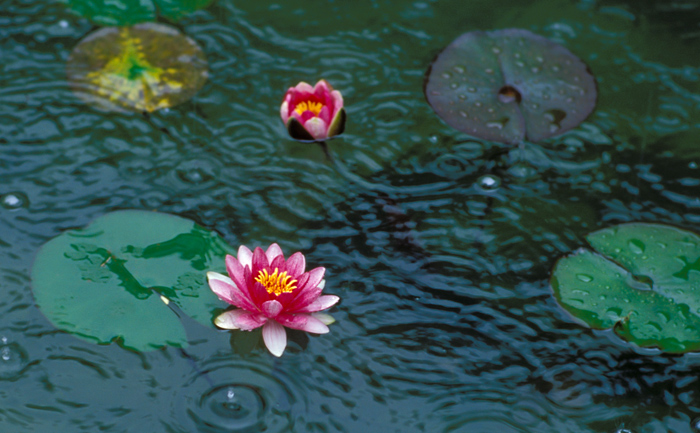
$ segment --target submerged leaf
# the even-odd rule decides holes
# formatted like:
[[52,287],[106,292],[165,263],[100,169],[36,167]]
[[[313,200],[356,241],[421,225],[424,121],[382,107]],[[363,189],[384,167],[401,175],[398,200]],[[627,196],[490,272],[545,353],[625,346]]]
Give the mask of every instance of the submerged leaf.
[[612,328],[621,337],[642,347],[658,347],[665,352],[678,353],[700,350],[700,235],[678,228],[659,224],[627,223],[592,233],[586,237],[593,250],[581,249],[557,262],[552,273],[551,284],[558,302],[571,314],[596,329]]
[[206,58],[196,42],[180,33],[177,29],[161,24],[148,23],[124,28],[110,27],[101,29],[87,36],[73,50],[67,64],[67,75],[77,96],[88,103],[109,111],[152,111],[173,106],[189,100],[204,84],[208,76],[208,70]]
[[175,305],[190,317],[207,326],[213,327],[212,320],[216,310],[227,306],[209,290],[206,280],[206,271],[223,265],[226,253],[233,251],[219,236],[200,227],[190,220],[171,215],[141,211],[119,211],[102,216],[83,229],[67,231],[45,244],[39,252],[32,269],[33,292],[39,308],[56,327],[98,343],[107,343],[117,340],[127,347],[139,350],[148,350],[167,345],[182,347],[188,341],[177,313],[170,308]]
[[437,114],[449,125],[463,132],[484,139],[513,144],[529,140],[535,142],[560,134],[578,125],[594,110],[597,94],[595,80],[584,63],[561,45],[526,30],[509,29],[489,32],[474,31],[461,35],[439,54],[428,71],[425,89],[426,98]]

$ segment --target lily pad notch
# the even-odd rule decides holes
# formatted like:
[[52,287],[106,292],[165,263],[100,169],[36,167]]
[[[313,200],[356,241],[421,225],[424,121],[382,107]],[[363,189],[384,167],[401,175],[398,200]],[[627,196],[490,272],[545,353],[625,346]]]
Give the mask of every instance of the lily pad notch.
[[591,248],[582,248],[556,262],[551,275],[550,285],[559,304],[575,318],[595,329],[613,329],[618,336],[641,347],[655,347],[667,353],[686,353],[700,350],[700,236],[693,232],[669,225],[645,223],[625,223],[591,233],[586,238]]
[[[215,233],[207,230],[186,219],[172,215],[143,211],[117,211],[100,217],[83,229],[66,231],[48,242],[39,250],[31,271],[33,293],[38,307],[55,326],[93,343],[106,344],[116,341],[124,347],[140,351],[151,350],[165,346],[183,347],[187,346],[187,337],[179,315],[183,313],[205,326],[213,328],[212,319],[228,305],[211,293],[206,280],[206,271],[211,270],[224,271],[225,256],[234,250]],[[176,304],[180,311],[171,309]]]
[[564,47],[548,39],[523,29],[506,29],[494,31],[476,31],[463,34],[447,46],[435,59],[427,71],[424,84],[426,99],[438,116],[455,129],[476,137],[508,144],[519,144],[525,141],[538,142],[563,133],[577,126],[591,114],[596,104],[597,90],[595,79],[586,64]]

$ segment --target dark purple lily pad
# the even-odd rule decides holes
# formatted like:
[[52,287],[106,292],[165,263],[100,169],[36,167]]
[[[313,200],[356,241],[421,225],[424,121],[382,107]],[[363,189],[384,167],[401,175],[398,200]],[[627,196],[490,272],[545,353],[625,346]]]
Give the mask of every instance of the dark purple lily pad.
[[521,143],[525,140],[537,142],[562,133],[577,126],[593,111],[597,96],[595,79],[586,65],[563,46],[526,30],[508,29],[488,32],[476,31],[463,34],[446,47],[437,57],[428,71],[425,88],[427,100],[438,115],[449,125],[461,131],[480,138],[511,144]]

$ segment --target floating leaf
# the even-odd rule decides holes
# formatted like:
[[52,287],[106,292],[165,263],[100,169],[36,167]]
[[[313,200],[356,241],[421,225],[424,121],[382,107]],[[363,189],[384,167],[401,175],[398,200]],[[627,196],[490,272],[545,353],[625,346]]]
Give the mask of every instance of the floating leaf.
[[68,61],[67,74],[75,92],[85,102],[109,111],[133,110],[150,112],[179,104],[188,100],[201,88],[207,79],[208,73],[206,58],[197,43],[180,33],[177,29],[161,24],[148,23],[124,28],[110,27],[101,29],[87,36],[74,49]]
[[428,71],[425,89],[427,100],[438,115],[449,125],[461,131],[480,138],[506,143],[515,144],[528,140],[537,142],[562,133],[580,124],[594,110],[597,94],[595,80],[584,63],[561,45],[525,30],[508,29],[488,32],[476,31],[461,35],[439,54]]
[[[45,244],[39,252],[32,269],[33,292],[38,306],[56,327],[98,343],[108,343],[117,339],[126,347],[138,350],[147,350],[167,345],[179,347],[186,345],[186,335],[176,312],[171,309],[174,304],[183,312],[204,325],[211,326],[215,311],[228,306],[212,293],[206,282],[207,270],[222,271],[226,253],[232,250],[219,236],[200,227],[190,220],[171,215],[141,211],[119,211],[102,216],[83,229],[67,231]],[[166,305],[163,296],[171,305]]]
[[111,26],[125,26],[147,21],[155,21],[159,15],[170,20],[175,21],[186,15],[211,4],[213,0],[62,0],[75,12],[87,18],[100,25]]
[[552,273],[551,284],[558,302],[571,314],[596,329],[613,328],[617,335],[642,347],[658,347],[665,352],[678,353],[700,350],[700,236],[679,228],[658,224],[626,223],[589,234],[587,239],[593,250],[581,249],[557,262]]

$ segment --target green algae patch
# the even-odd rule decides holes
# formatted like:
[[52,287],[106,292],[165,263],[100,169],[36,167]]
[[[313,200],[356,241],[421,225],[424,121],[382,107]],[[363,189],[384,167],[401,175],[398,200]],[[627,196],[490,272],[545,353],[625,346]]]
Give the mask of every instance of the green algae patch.
[[618,336],[641,347],[656,347],[668,353],[682,353],[700,350],[700,235],[669,225],[642,223],[626,223],[591,233],[586,237],[591,249],[582,248],[570,255],[562,258],[555,264],[550,283],[559,304],[572,315],[595,329],[613,329]]
[[174,28],[163,24],[147,23],[128,27],[109,27],[98,30],[85,37],[73,50],[67,62],[67,77],[75,94],[83,101],[106,111],[125,111],[150,112],[174,106],[191,99],[208,79],[208,65],[205,56],[197,43]]
[[67,231],[46,243],[37,254],[31,273],[34,297],[39,308],[56,327],[95,343],[104,344],[116,341],[125,347],[141,351],[167,346],[183,347],[187,345],[187,338],[179,315],[184,314],[206,326],[213,327],[212,321],[216,312],[226,308],[227,304],[217,298],[209,288],[206,279],[206,272],[210,270],[224,272],[225,255],[233,250],[218,235],[199,226],[187,219],[171,215],[144,211],[117,211],[100,217],[83,229]]

